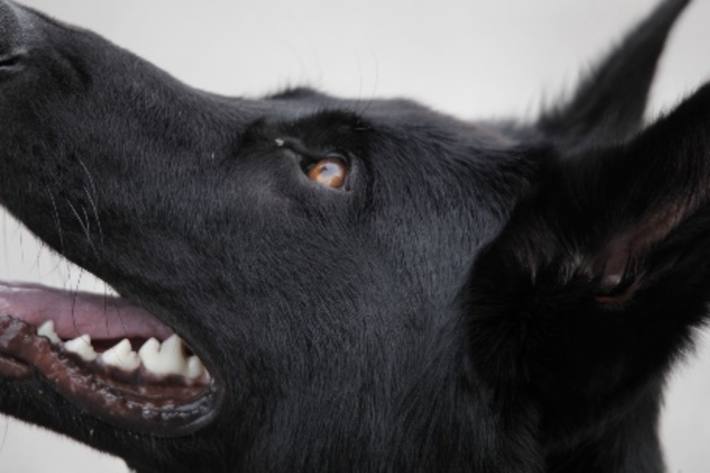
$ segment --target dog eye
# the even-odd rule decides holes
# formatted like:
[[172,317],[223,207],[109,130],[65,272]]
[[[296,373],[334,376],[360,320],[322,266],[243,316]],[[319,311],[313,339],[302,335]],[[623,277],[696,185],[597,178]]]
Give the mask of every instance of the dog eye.
[[343,160],[338,157],[329,157],[316,161],[308,166],[305,172],[310,180],[325,187],[336,189],[342,189],[346,181],[348,170],[347,164]]

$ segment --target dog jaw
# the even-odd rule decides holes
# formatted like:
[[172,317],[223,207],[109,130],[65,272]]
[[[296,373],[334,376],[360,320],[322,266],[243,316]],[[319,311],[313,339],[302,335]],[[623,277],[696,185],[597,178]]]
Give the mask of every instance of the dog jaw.
[[[3,284],[0,291],[0,307],[5,315],[0,322],[0,373],[12,378],[25,378],[35,371],[53,384],[55,389],[107,421],[160,435],[171,435],[188,432],[195,425],[201,425],[200,417],[210,416],[210,403],[215,387],[201,360],[186,347],[181,339],[166,326],[145,311],[118,298],[84,293],[74,293],[33,285]],[[138,354],[132,350],[131,340],[145,340]],[[186,406],[190,406],[191,414],[185,412]],[[176,421],[181,415],[184,421]]]

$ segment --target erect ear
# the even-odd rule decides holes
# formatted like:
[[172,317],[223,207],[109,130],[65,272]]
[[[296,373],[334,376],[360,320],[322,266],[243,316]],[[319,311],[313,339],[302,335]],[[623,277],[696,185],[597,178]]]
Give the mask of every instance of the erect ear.
[[537,184],[515,210],[505,230],[479,255],[465,292],[470,314],[473,357],[480,371],[494,382],[508,385],[512,394],[530,387],[552,410],[568,404],[570,411],[619,393],[659,375],[687,340],[692,327],[705,318],[710,292],[710,85],[705,86],[666,117],[653,124],[630,143],[587,154],[573,160],[554,158],[544,164]]
[[539,129],[562,149],[568,151],[578,151],[601,145],[623,142],[641,128],[648,95],[651,86],[657,63],[671,28],[690,0],[663,0],[658,7],[625,38],[618,47],[585,78],[570,99],[563,106],[544,112],[538,124]]
[[704,260],[693,260],[710,252],[710,83],[687,100],[670,115],[660,120],[628,144],[595,151],[574,160],[561,160],[549,163],[535,196],[519,208],[504,239],[510,239],[511,249],[534,278],[547,271],[555,272],[559,283],[575,278],[588,281],[597,302],[602,305],[623,304],[630,301],[640,290],[662,282],[665,275],[673,273],[675,278],[708,271]]

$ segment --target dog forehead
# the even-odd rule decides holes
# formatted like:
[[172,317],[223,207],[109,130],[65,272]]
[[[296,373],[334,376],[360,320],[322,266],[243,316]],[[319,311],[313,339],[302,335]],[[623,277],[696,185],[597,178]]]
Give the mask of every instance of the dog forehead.
[[333,96],[308,87],[300,87],[282,91],[265,97],[261,102],[265,109],[277,115],[282,114],[285,119],[297,119],[324,112],[341,112],[358,116],[384,124],[409,123],[416,121],[420,123],[435,122],[445,118],[453,122],[459,121],[437,112],[414,100],[406,98],[353,98]]
[[473,147],[484,149],[500,149],[516,145],[524,138],[521,133],[504,123],[484,121],[467,121],[442,113],[414,100],[403,98],[365,99],[341,98],[326,94],[311,88],[296,88],[270,95],[259,101],[262,111],[258,119],[266,122],[279,123],[286,126],[301,125],[310,131],[317,129],[326,132],[345,125],[353,129],[373,131],[382,137],[399,138],[400,143],[410,142],[416,144],[436,143],[450,146]]

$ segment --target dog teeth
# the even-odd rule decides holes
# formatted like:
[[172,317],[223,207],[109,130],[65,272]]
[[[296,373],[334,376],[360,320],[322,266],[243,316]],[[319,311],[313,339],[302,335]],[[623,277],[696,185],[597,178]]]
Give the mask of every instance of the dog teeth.
[[54,322],[52,321],[46,321],[42,324],[41,324],[37,330],[37,335],[42,336],[50,340],[54,344],[61,344],[61,340],[58,336],[55,331]]
[[157,375],[186,375],[188,368],[188,360],[186,359],[184,345],[181,339],[177,335],[173,335],[160,344],[156,339],[151,339],[144,343],[139,352],[140,358],[146,370]]
[[132,371],[140,367],[141,361],[137,353],[132,350],[131,342],[127,339],[124,339],[105,352],[101,354],[100,359],[104,364],[118,368],[127,371]]
[[98,360],[103,364],[131,372],[137,369],[142,365],[146,371],[159,376],[174,375],[182,376],[189,381],[196,381],[206,376],[209,381],[209,374],[200,359],[196,356],[187,357],[185,344],[175,333],[161,343],[156,338],[151,338],[144,343],[137,353],[133,350],[129,339],[123,339],[107,351],[99,354],[94,349],[90,335],[84,334],[70,341],[63,342],[56,333],[54,322],[50,320],[40,325],[37,329],[36,334],[46,338],[56,345],[61,346],[68,352],[75,354],[86,362],[92,362]]
[[163,374],[162,369],[163,369],[162,360],[160,353],[160,349],[161,345],[159,341],[152,337],[151,339],[147,340],[139,350],[138,354],[145,369],[156,374]]
[[205,372],[205,368],[203,364],[200,359],[196,356],[191,356],[187,361],[186,369],[184,375],[190,380],[196,380],[203,376]]
[[83,335],[74,339],[64,343],[64,349],[69,352],[74,353],[85,361],[90,362],[95,360],[98,356],[91,343],[91,337],[88,335]]

